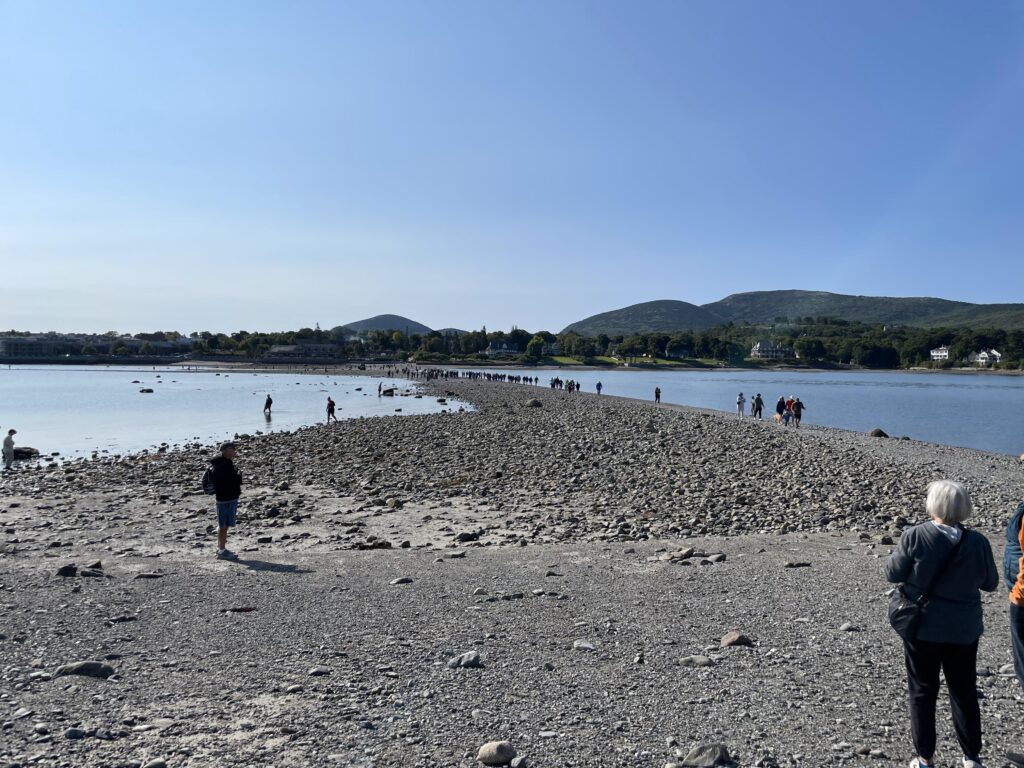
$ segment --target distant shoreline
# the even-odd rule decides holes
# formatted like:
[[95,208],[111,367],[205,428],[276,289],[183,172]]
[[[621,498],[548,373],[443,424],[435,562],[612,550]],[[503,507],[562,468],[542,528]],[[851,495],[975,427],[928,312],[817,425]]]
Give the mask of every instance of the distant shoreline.
[[822,367],[810,366],[704,366],[626,365],[614,366],[602,365],[545,363],[530,365],[514,362],[469,361],[461,362],[414,363],[399,361],[366,364],[366,369],[359,369],[359,363],[345,362],[300,363],[264,362],[245,360],[218,360],[159,362],[148,359],[144,361],[92,362],[71,362],[48,360],[0,363],[0,372],[5,367],[64,367],[81,369],[98,368],[153,370],[151,369],[235,370],[251,372],[305,373],[366,374],[383,368],[400,369],[409,367],[423,369],[498,370],[533,371],[603,371],[709,373],[756,373],[760,372],[829,373],[887,373],[1016,376],[1024,375],[1024,370],[989,369],[968,367],[941,369],[917,367],[892,369],[837,366]]

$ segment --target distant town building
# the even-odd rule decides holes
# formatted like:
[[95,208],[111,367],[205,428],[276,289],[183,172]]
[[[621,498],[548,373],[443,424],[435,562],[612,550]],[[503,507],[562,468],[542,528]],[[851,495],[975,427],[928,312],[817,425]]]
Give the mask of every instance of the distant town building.
[[274,345],[267,351],[267,356],[276,357],[313,358],[335,357],[341,355],[342,349],[334,344],[295,344],[291,345]]
[[560,345],[556,342],[547,342],[542,345],[542,355],[549,356],[555,356],[560,355]]
[[930,351],[930,356],[932,361],[942,361],[949,360],[949,348],[946,344]]
[[73,343],[61,336],[7,336],[0,338],[0,357],[25,359],[58,357],[78,351]]
[[759,341],[752,346],[750,353],[750,357],[754,359],[790,359],[794,357],[794,352],[793,348],[788,346],[765,341]]
[[984,367],[999,363],[1002,357],[1001,353],[993,349],[979,351],[972,353],[968,356],[968,362]]
[[688,348],[674,347],[670,344],[666,349],[665,356],[668,359],[687,359],[693,357],[693,350]]

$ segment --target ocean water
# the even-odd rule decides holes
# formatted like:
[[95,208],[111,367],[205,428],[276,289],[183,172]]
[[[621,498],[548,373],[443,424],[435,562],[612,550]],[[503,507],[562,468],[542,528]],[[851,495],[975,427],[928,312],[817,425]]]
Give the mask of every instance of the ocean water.
[[[420,400],[413,396],[377,397],[378,384],[399,388],[395,395],[416,390],[413,383],[400,379],[275,373],[215,372],[123,367],[33,366],[0,367],[0,434],[5,436],[9,428],[17,429],[16,445],[35,447],[44,454],[59,452],[63,458],[134,452],[193,441],[215,443],[241,433],[272,432],[325,422],[328,394],[336,401],[338,420],[391,415],[400,407],[404,416],[456,410],[465,404],[452,401],[443,405],[425,394]],[[262,405],[268,392],[273,398],[272,417],[265,418]],[[139,393],[143,386],[154,389],[152,394]]]
[[770,418],[779,395],[797,395],[807,407],[802,423],[827,425],[863,432],[879,426],[891,436],[906,436],[918,440],[974,448],[991,452],[1015,455],[1024,453],[1024,377],[1013,375],[896,372],[674,371],[627,370],[583,371],[540,369],[533,371],[504,371],[509,373],[540,376],[543,387],[555,376],[580,382],[585,392],[594,392],[597,382],[602,382],[604,394],[653,400],[655,387],[661,387],[663,402],[734,412],[737,394],[742,391],[748,402],[760,391],[765,404],[765,418]]

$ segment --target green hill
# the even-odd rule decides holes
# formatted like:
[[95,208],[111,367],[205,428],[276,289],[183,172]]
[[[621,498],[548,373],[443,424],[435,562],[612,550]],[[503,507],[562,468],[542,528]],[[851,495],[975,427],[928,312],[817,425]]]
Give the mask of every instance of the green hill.
[[667,332],[704,329],[723,324],[723,320],[711,311],[683,301],[673,300],[658,300],[638,304],[592,316],[569,325],[562,332],[574,332],[584,336],[596,336],[603,333],[612,336],[651,332]]
[[430,328],[417,322],[401,316],[390,314],[385,314],[345,324],[344,327],[356,333],[373,330],[384,331],[399,331],[411,334],[415,333],[424,334],[430,333]]
[[878,297],[847,295],[816,291],[787,290],[740,293],[701,307],[733,323],[766,324],[778,318],[817,317],[825,316],[866,323],[895,324],[922,327],[981,327],[1024,328],[1024,304],[978,304],[925,297]]

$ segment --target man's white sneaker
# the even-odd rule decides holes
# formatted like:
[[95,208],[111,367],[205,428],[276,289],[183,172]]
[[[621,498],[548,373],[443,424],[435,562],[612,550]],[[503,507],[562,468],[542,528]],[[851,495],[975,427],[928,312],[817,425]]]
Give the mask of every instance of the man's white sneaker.
[[933,768],[934,763],[926,763],[922,761],[919,757],[916,757],[911,760],[909,764],[909,768]]
[[963,762],[964,768],[984,768],[983,764],[979,760],[975,760],[970,758],[964,757]]
[[237,560],[238,558],[237,554],[225,548],[217,550],[216,557],[217,559],[226,560]]

